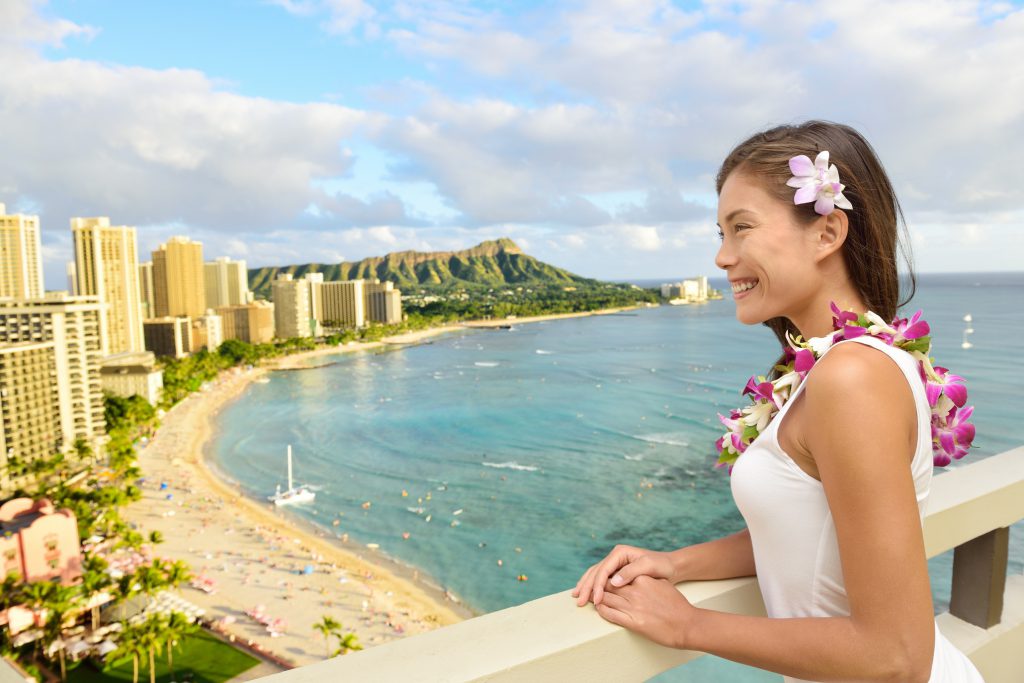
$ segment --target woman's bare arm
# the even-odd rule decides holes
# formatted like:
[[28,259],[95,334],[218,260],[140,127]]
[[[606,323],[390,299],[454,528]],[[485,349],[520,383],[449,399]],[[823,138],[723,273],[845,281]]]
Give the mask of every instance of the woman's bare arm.
[[756,572],[749,530],[745,528],[736,533],[710,541],[681,548],[670,553],[676,573],[671,580],[675,583],[690,580],[713,580],[755,575]]

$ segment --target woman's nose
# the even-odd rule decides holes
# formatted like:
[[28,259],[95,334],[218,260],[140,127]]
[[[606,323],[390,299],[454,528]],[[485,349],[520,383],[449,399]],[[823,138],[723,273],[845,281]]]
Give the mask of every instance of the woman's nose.
[[718,268],[725,270],[735,263],[735,258],[729,238],[724,238],[721,243],[720,247],[715,257],[715,263]]

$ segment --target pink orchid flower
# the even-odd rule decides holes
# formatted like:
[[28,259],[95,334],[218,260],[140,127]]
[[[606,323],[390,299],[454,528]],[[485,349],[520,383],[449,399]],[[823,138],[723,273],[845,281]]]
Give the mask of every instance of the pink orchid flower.
[[931,407],[937,406],[940,396],[945,395],[958,408],[962,408],[967,400],[967,392],[964,378],[950,373],[946,368],[936,365],[933,369],[936,379],[926,379],[926,394]]
[[853,209],[852,205],[842,193],[845,188],[840,182],[837,166],[829,164],[829,151],[822,151],[817,156],[813,164],[805,154],[793,157],[788,161],[793,176],[786,182],[789,187],[798,188],[794,196],[794,204],[802,204],[815,201],[815,212],[821,215],[827,215],[833,212],[836,206],[846,209]]
[[954,459],[959,459],[966,455],[975,436],[975,426],[967,421],[973,413],[973,406],[968,406],[958,410],[955,405],[944,419],[933,413],[931,429],[933,442],[933,461],[936,466],[946,466]]

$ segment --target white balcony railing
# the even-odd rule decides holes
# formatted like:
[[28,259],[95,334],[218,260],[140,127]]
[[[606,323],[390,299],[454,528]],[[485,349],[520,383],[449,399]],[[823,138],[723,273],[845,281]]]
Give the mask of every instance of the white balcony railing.
[[[640,681],[704,655],[661,647],[601,619],[591,607],[579,608],[566,591],[420,635],[267,677],[268,683],[318,683],[322,681],[371,681],[375,683],[419,681]],[[951,610],[936,617],[941,631],[977,665],[988,683],[1024,682],[1024,576],[1006,577],[1009,526],[1024,517],[1024,446],[934,477],[924,529],[927,554],[930,558],[955,548]],[[719,581],[683,582],[677,587],[698,607],[751,615],[766,614],[755,577]]]

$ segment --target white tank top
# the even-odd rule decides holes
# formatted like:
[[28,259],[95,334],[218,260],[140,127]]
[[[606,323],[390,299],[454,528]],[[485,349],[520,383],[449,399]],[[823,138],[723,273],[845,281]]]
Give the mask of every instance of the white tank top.
[[[779,444],[778,431],[788,409],[806,385],[805,380],[768,426],[737,460],[731,474],[732,495],[750,531],[758,581],[768,616],[778,618],[848,616],[850,612],[843,577],[835,528],[822,483],[801,469]],[[916,362],[910,354],[871,336],[865,335],[848,341],[864,343],[885,353],[899,366],[911,386],[917,410],[917,442],[911,466],[920,520],[924,518],[933,470],[929,405]],[[984,680],[967,657],[943,636],[935,625],[935,646],[930,683],[975,683]],[[801,680],[785,677],[786,682]]]

